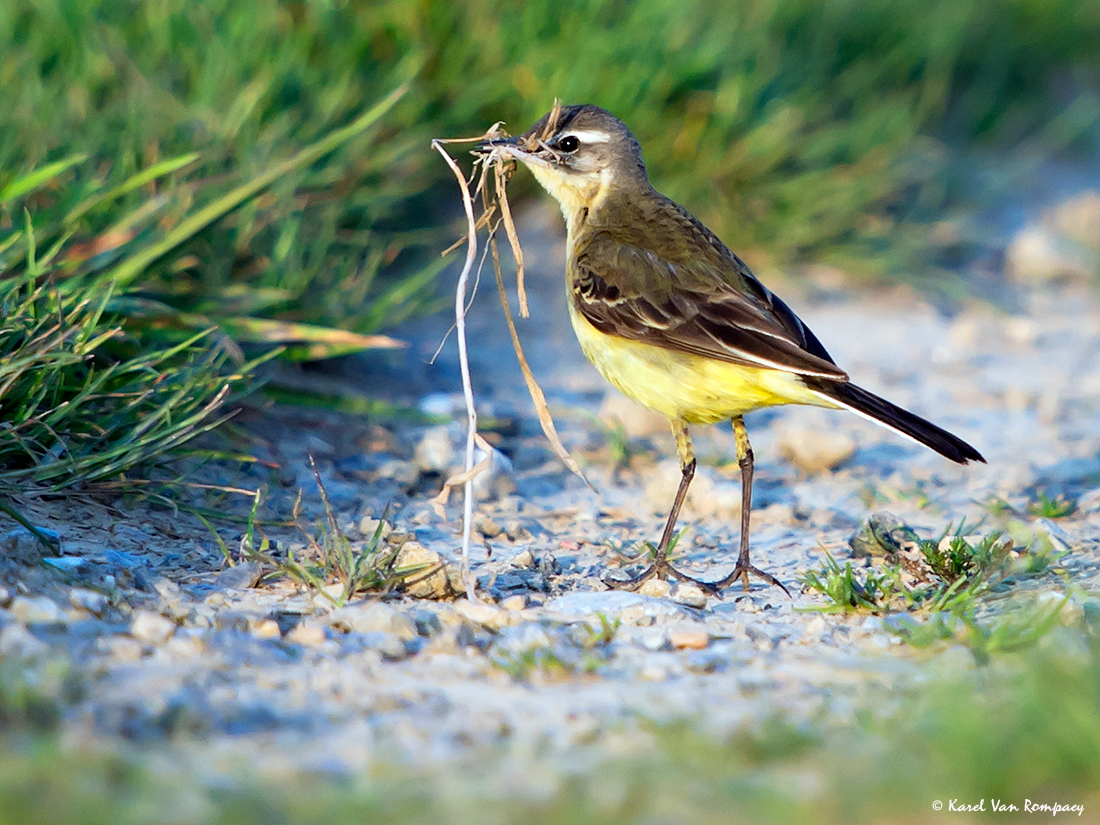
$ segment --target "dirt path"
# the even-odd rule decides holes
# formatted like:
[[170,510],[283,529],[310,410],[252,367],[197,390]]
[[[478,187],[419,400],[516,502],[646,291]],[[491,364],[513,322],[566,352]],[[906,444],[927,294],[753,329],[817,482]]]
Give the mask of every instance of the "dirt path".
[[[584,755],[628,751],[647,742],[645,719],[705,718],[708,730],[733,731],[780,712],[801,719],[851,715],[868,694],[922,676],[921,663],[901,650],[880,619],[813,612],[825,599],[799,590],[798,575],[820,565],[825,550],[844,558],[849,537],[872,511],[890,511],[930,537],[962,519],[978,524],[995,496],[1024,511],[1038,490],[1079,500],[1077,513],[1056,522],[1022,517],[1025,528],[1071,551],[1063,565],[1082,589],[1100,587],[1100,338],[1100,301],[1085,287],[1054,286],[1021,293],[1014,311],[974,304],[948,319],[906,289],[848,298],[787,296],[852,378],[971,440],[988,457],[988,466],[957,467],[854,416],[807,409],[762,412],[747,419],[758,462],[753,559],[790,586],[794,599],[762,586],[703,601],[688,591],[677,600],[607,591],[599,578],[626,563],[614,550],[656,538],[678,474],[666,427],[614,399],[582,356],[565,322],[554,214],[537,212],[525,222],[534,318],[521,331],[567,444],[581,457],[599,493],[592,493],[551,459],[518,376],[491,289],[481,289],[470,337],[482,414],[515,467],[500,483],[515,490],[479,504],[474,562],[489,605],[410,598],[360,600],[340,610],[284,581],[253,587],[246,570],[223,571],[221,551],[197,521],[142,506],[117,510],[73,501],[27,503],[36,522],[61,534],[61,573],[17,560],[31,550],[12,527],[0,582],[0,656],[69,663],[80,690],[65,696],[62,728],[68,741],[108,748],[137,742],[146,758],[211,778],[244,765],[264,778],[311,770],[344,775],[395,759],[421,764],[503,752],[517,765],[557,755],[573,766]],[[462,425],[372,424],[360,418],[298,412],[248,421],[264,429],[276,468],[234,468],[233,484],[264,487],[274,509],[286,508],[299,486],[318,512],[305,452],[312,449],[349,536],[361,542],[389,500],[393,531],[451,559],[458,545],[458,503],[440,520],[428,503],[462,438]],[[717,426],[698,432],[699,474],[684,514],[683,564],[706,578],[726,575],[735,555],[739,490],[731,433]],[[345,367],[347,381],[375,397],[400,398],[436,412],[459,409],[453,342],[433,368],[424,364],[447,322],[435,317],[405,330],[414,343],[406,361]],[[496,777],[504,788],[555,781],[517,768]],[[622,437],[596,422],[601,411],[625,419]],[[1040,586],[1060,593],[1065,586],[1052,574]],[[619,627],[601,634],[600,616]]]

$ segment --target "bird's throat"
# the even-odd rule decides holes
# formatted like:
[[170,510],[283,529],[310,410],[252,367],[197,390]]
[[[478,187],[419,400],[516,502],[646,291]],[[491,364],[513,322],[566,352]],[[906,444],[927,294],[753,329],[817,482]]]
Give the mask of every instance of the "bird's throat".
[[560,170],[531,164],[529,168],[537,180],[552,197],[559,202],[566,223],[570,245],[591,212],[597,209],[606,198],[612,181],[607,173],[564,173]]

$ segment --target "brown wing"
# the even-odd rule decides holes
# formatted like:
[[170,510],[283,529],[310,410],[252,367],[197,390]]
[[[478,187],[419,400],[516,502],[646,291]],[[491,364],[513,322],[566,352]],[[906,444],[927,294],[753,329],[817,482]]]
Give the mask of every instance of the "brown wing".
[[675,264],[635,243],[628,243],[600,230],[578,245],[578,254],[571,264],[571,301],[596,329],[611,335],[734,363],[845,381],[848,375],[837,366],[820,342],[787,305],[760,284],[744,264],[692,218],[693,229],[701,232],[700,239],[707,240],[706,254]]

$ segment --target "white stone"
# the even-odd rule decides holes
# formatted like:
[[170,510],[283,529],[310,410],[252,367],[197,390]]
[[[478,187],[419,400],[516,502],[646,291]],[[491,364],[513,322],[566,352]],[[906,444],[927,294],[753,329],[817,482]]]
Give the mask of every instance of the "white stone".
[[363,633],[381,632],[394,636],[403,642],[412,640],[418,635],[415,623],[408,617],[391,606],[378,601],[369,601],[361,604],[348,605],[336,611],[331,618],[332,624],[341,624],[352,632]]
[[135,610],[130,624],[130,635],[139,642],[155,645],[161,644],[171,637],[176,628],[176,623],[161,614],[146,610]]
[[450,426],[438,426],[426,430],[415,447],[413,460],[415,464],[421,471],[444,474],[450,474],[456,465],[456,454]]
[[47,645],[32,634],[21,624],[12,623],[0,628],[0,654],[6,655],[35,656],[43,653],[48,649]]
[[679,582],[673,590],[671,594],[671,598],[674,602],[691,607],[700,608],[705,608],[707,604],[707,597],[703,590],[697,585],[690,583]]
[[39,597],[17,596],[12,601],[9,609],[14,618],[24,624],[60,624],[65,622],[66,614],[52,599],[44,596]]
[[95,615],[102,615],[107,608],[109,603],[108,599],[104,594],[85,588],[73,588],[69,594],[71,604],[77,608],[86,611]]

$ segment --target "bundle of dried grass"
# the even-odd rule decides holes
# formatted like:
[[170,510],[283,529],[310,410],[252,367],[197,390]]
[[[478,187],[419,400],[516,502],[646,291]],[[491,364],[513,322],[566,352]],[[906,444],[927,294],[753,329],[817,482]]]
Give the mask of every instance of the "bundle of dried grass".
[[[446,482],[437,501],[442,507],[454,487],[462,485],[464,490],[463,536],[462,544],[463,572],[468,598],[476,600],[475,585],[470,574],[469,551],[472,510],[472,479],[489,465],[487,460],[474,466],[475,446],[480,439],[468,365],[465,325],[469,278],[477,258],[477,232],[484,227],[489,227],[487,242],[492,258],[498,291],[513,347],[542,428],[555,453],[570,470],[591,486],[577,463],[561,442],[546,403],[545,396],[534,376],[524,354],[505,287],[497,244],[497,232],[503,224],[517,268],[517,288],[521,318],[530,317],[525,284],[524,258],[507,196],[507,184],[515,170],[515,163],[505,154],[492,149],[477,155],[469,181],[445,148],[444,144],[483,143],[509,136],[497,122],[485,134],[471,138],[436,139],[432,141],[433,148],[441,154],[454,173],[460,187],[468,226],[466,235],[442,254],[446,255],[466,243],[467,252],[464,266],[458,280],[455,304],[455,324],[467,417],[467,438],[464,471]],[[543,135],[526,137],[526,148],[534,149],[553,132],[561,109],[560,101],[556,101]],[[473,203],[476,196],[481,197],[482,213],[475,219]],[[471,195],[471,186],[476,178],[476,187]],[[492,189],[487,185],[492,172]]]

